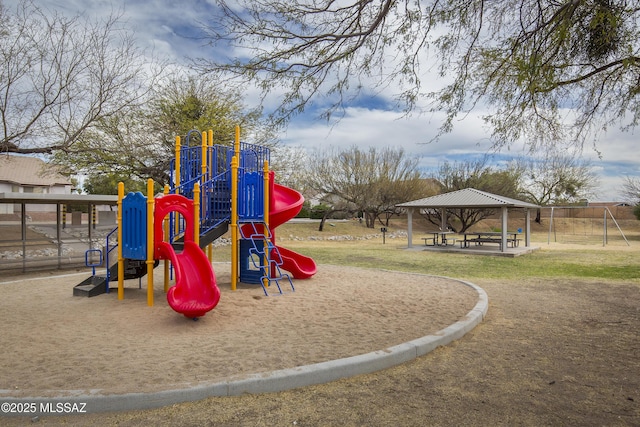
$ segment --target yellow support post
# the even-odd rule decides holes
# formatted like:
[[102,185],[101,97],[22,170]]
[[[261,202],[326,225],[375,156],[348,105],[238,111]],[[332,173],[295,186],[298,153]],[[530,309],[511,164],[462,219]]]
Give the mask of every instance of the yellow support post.
[[197,243],[199,246],[200,226],[200,222],[201,218],[199,206],[204,202],[204,191],[201,195],[200,189],[206,190],[205,183],[207,180],[207,137],[208,135],[206,131],[202,131],[201,152],[201,183],[198,187],[198,193],[196,194],[194,189],[194,204],[197,203],[198,204],[198,208],[195,213],[194,217],[195,227],[195,231],[194,235]]
[[199,247],[200,229],[200,185],[197,181],[194,185],[194,191],[193,189],[194,197],[193,201],[194,217],[194,241]]
[[207,137],[208,135],[206,131],[202,132],[201,155],[201,164],[202,186],[206,180],[207,162]]
[[124,191],[124,182],[119,182],[117,187],[118,191],[117,214],[117,224],[118,230],[117,234],[118,244],[118,300],[124,299],[124,268],[123,245],[123,238],[122,227],[123,229],[122,219]]
[[231,263],[231,289],[236,290],[238,278],[238,264],[239,260],[238,245],[238,208],[237,204],[238,192],[238,159],[237,155],[233,155],[231,162],[231,217],[230,224],[232,244]]
[[181,166],[181,162],[180,158],[181,150],[181,141],[180,136],[176,136],[175,153],[175,181],[174,185],[176,188],[176,195],[180,192],[177,188],[180,184],[181,176],[180,178]]
[[[213,152],[212,147],[213,149],[213,130],[209,128],[208,135],[208,144],[209,152]],[[214,177],[214,168],[210,163],[209,166],[210,174],[208,178],[211,179]],[[216,160],[212,158],[211,157],[210,161],[213,162]]]
[[[178,188],[181,182],[181,140],[180,136],[176,136],[175,151],[175,164],[174,179],[175,181],[174,186],[175,190],[175,194],[179,194],[180,190]],[[179,222],[176,216],[176,220],[174,226],[174,230],[177,236],[179,229]]]
[[267,160],[265,159],[263,169],[263,181],[264,191],[263,217],[265,226],[263,231],[264,235],[264,249],[265,253],[264,257],[265,269],[267,278],[264,279],[264,285],[268,287],[270,283],[271,273],[270,254],[268,249],[269,247],[269,209],[270,205],[269,178],[269,165]]
[[234,153],[231,162],[231,218],[230,223],[232,243],[231,266],[231,289],[236,290],[238,280],[239,254],[238,215],[238,174],[240,151],[240,128],[237,124],[235,130]]
[[[213,145],[213,130],[209,128],[207,141],[208,143],[208,153],[214,152],[212,149]],[[213,242],[207,246],[207,255],[210,263],[212,262],[213,256]],[[214,176],[214,165],[208,162],[209,168],[209,174],[208,179],[212,179]],[[212,158],[208,161],[213,162],[216,160]]]
[[[164,292],[167,293],[169,288],[170,264],[170,260],[164,259]],[[165,217],[163,227],[165,238],[169,239],[168,238],[170,231],[170,224],[169,217]],[[163,193],[165,196],[169,194],[170,189],[168,184],[165,184]]]
[[154,255],[153,215],[154,213],[154,183],[152,179],[148,179],[147,184],[147,258],[146,262],[147,266],[147,303],[150,308],[154,304],[153,285]]
[[234,150],[234,154],[239,157],[238,158],[239,160],[240,150],[240,126],[236,125],[235,131]]

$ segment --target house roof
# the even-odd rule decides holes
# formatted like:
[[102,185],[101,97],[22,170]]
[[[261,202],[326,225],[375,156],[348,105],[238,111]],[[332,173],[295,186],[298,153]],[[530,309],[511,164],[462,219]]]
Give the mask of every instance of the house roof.
[[7,182],[20,185],[45,186],[64,185],[71,185],[70,180],[57,172],[53,166],[49,165],[39,158],[25,156],[7,155],[0,155],[0,182]]
[[490,208],[507,207],[530,208],[537,208],[538,205],[470,188],[461,190],[455,191],[412,201],[396,205],[398,207],[433,208]]

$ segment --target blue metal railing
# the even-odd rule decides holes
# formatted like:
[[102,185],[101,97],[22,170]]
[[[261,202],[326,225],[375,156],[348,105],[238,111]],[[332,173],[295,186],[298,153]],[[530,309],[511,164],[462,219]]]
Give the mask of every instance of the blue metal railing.
[[230,220],[231,214],[231,190],[228,184],[230,175],[230,171],[226,171],[217,175],[203,184],[201,188],[201,220],[200,229],[201,233],[205,233],[221,224]]
[[[117,234],[118,228],[117,227],[107,234],[106,239],[105,256],[106,278],[106,293],[109,293],[110,289],[109,282],[110,284],[111,276],[110,253],[114,250],[118,248]],[[116,241],[114,245],[110,245],[110,240],[113,236],[115,232]]]
[[241,152],[239,167],[243,169],[246,172],[260,172],[263,170],[264,162],[270,160],[270,151],[267,147],[241,142],[240,146]]
[[[171,162],[170,180],[172,187],[169,192],[181,194],[188,198],[193,198],[193,190],[196,182],[201,182],[200,219],[200,234],[205,233],[225,222],[230,221],[231,201],[231,160],[234,154],[233,147],[219,144],[207,147],[205,151],[207,169],[202,170],[202,149],[200,145],[190,146],[192,142],[199,142],[198,138],[194,138],[191,131],[187,136],[183,147],[180,153],[180,177],[175,177],[175,158]],[[238,211],[240,219],[249,220],[257,220],[264,216],[263,207],[264,188],[262,174],[265,161],[269,161],[271,151],[267,147],[241,142],[240,147],[239,172],[239,202]],[[170,215],[170,237],[172,241],[180,236],[185,228],[181,221],[176,228],[174,214]]]

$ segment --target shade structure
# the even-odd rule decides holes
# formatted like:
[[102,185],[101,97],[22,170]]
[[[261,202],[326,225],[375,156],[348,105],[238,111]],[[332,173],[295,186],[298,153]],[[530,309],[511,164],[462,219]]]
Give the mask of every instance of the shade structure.
[[540,206],[534,204],[486,192],[471,188],[468,188],[395,205],[395,206],[406,210],[408,217],[408,246],[412,248],[412,214],[415,209],[441,209],[443,212],[442,216],[443,222],[441,226],[444,232],[446,228],[446,209],[461,209],[465,208],[476,209],[501,209],[502,228],[501,251],[505,252],[507,245],[507,231],[508,209],[513,208],[520,208],[525,210],[526,217],[525,230],[525,247],[530,246],[530,209],[536,209]]

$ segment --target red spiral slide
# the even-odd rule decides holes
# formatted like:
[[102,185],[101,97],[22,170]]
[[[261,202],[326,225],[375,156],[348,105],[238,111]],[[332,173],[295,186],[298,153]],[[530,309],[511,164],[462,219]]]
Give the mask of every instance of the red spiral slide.
[[[300,211],[304,202],[304,198],[301,193],[293,189],[274,183],[274,174],[270,172],[270,182],[271,186],[270,195],[269,226],[272,230],[274,245],[275,243],[275,228],[283,224],[296,216]],[[311,258],[288,249],[276,246],[281,256],[283,263],[281,268],[291,273],[294,278],[303,279],[311,278],[317,271],[317,266],[314,260]]]
[[[220,291],[217,285],[213,270],[207,256],[193,240],[194,222],[193,202],[181,195],[170,194],[156,199],[155,205],[154,222],[155,259],[169,259],[172,263],[175,273],[175,286],[171,287],[167,294],[167,300],[172,309],[189,318],[195,318],[203,316],[217,305],[220,299]],[[180,253],[176,252],[169,242],[164,241],[163,218],[172,211],[180,212],[185,220],[184,248]]]

